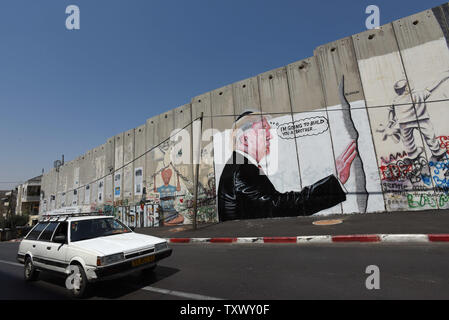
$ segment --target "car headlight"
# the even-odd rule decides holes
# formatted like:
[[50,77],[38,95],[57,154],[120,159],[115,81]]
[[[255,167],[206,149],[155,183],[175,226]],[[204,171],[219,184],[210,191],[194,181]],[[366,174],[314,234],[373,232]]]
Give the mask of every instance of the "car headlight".
[[115,263],[121,261],[125,259],[124,253],[117,253],[119,254],[114,254],[97,258],[97,266],[103,266]]
[[167,242],[161,242],[163,243],[159,243],[155,245],[155,251],[160,251],[168,248]]

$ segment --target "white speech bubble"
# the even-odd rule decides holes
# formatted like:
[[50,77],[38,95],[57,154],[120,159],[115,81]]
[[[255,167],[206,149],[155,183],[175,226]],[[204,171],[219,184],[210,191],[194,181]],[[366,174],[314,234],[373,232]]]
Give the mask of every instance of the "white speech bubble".
[[319,116],[315,117],[307,118],[297,120],[292,122],[285,123],[278,126],[277,131],[278,136],[283,139],[292,139],[300,137],[307,136],[318,135],[328,130],[328,120],[324,117]]

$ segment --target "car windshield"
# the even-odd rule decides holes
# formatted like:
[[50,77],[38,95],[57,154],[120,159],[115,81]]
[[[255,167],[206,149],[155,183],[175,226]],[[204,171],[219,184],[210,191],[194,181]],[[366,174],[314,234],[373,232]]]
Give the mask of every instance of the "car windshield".
[[113,218],[103,218],[99,219],[95,219],[75,221],[71,222],[71,242],[85,240],[99,237],[108,236],[118,234],[131,232],[131,230],[117,220]]

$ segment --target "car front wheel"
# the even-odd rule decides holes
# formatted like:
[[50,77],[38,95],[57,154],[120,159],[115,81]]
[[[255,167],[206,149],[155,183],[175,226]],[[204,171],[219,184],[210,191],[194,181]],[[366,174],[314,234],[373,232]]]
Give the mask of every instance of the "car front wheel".
[[30,257],[27,257],[25,261],[24,268],[24,277],[25,281],[29,282],[37,280],[39,273],[39,271],[37,271]]
[[71,291],[73,298],[82,298],[86,296],[88,289],[88,282],[87,277],[84,270],[82,266],[76,264],[76,265],[70,265],[71,273],[66,280],[66,287]]

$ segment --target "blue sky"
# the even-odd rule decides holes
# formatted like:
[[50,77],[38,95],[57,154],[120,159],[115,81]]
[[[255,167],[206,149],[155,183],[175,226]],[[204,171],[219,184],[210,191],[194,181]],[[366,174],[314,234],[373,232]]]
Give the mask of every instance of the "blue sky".
[[[381,7],[381,25],[438,5],[444,1],[425,0],[366,1],[362,0],[317,1],[269,0],[76,0],[1,0],[0,6],[0,134],[2,143],[0,154],[0,189],[12,188],[15,182],[28,179],[50,169],[54,160],[63,154],[68,161],[103,143],[109,137],[142,124],[148,118],[189,102],[192,97],[313,55],[315,47],[365,30],[365,9],[370,3]],[[70,31],[65,28],[65,8],[71,4],[79,5],[81,13],[81,30]]]

